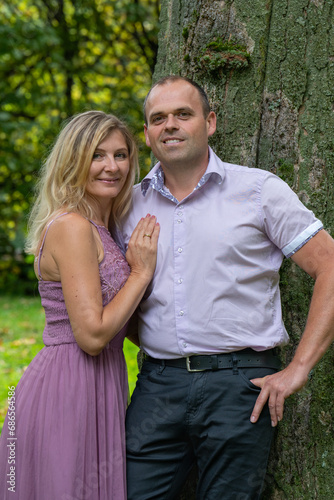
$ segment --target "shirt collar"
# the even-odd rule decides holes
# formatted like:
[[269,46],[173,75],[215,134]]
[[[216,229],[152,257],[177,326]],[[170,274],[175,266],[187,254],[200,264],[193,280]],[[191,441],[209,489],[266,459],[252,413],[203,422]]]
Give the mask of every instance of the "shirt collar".
[[155,190],[159,191],[163,189],[164,183],[164,173],[160,163],[159,161],[146,176],[141,182],[141,190],[143,195],[145,196],[149,187],[151,186]]
[[[225,175],[225,171],[223,163],[213,151],[209,146],[209,162],[206,171],[200,180],[198,184],[195,189],[197,189],[204,185],[210,178],[219,185],[223,182]],[[146,176],[141,183],[141,190],[144,197],[147,192],[149,187],[157,191],[162,192],[164,189],[164,180],[165,176],[162,167],[159,161]]]

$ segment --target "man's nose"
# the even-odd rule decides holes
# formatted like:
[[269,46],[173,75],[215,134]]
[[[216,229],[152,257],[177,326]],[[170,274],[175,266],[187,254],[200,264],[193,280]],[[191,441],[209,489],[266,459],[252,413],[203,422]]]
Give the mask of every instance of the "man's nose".
[[167,115],[165,123],[165,129],[175,129],[179,128],[178,122],[174,114],[171,114]]

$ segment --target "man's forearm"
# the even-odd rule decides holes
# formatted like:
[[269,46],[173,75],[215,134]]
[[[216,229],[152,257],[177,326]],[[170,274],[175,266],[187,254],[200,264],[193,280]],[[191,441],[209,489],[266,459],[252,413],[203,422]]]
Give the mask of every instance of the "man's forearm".
[[252,379],[253,383],[262,389],[258,397],[251,416],[251,420],[254,424],[258,419],[264,406],[268,402],[273,427],[283,418],[284,404],[285,399],[302,388],[307,382],[309,373],[324,354],[334,339],[334,241],[326,232],[322,230],[308,242],[292,257],[295,262],[311,276],[315,279],[315,283],[309,313],[304,332],[292,361],[285,369],[273,375],[264,378]]
[[328,271],[323,273],[318,276],[315,283],[308,317],[305,329],[293,359],[291,363],[296,367],[309,373],[322,357],[334,340],[334,265],[332,269],[328,269]]

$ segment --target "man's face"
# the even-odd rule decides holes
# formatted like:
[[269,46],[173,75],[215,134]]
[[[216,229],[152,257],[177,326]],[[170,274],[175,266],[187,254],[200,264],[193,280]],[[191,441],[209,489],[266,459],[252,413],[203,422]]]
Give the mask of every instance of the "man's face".
[[169,168],[181,167],[185,168],[189,166],[194,169],[206,167],[208,158],[208,137],[214,133],[216,128],[216,118],[214,113],[210,112],[208,116],[204,117],[202,102],[198,90],[186,81],[180,80],[154,87],[150,94],[146,105],[147,123],[144,127],[146,140],[146,144],[152,149],[153,153],[163,166]]

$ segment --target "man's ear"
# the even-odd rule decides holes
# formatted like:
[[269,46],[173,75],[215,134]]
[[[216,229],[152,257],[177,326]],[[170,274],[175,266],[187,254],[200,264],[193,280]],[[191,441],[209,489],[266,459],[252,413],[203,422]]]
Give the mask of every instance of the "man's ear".
[[144,131],[146,142],[146,144],[149,148],[150,146],[151,148],[149,139],[148,134],[148,128],[146,124],[144,124]]
[[207,127],[208,137],[212,136],[215,133],[216,129],[216,114],[212,111],[211,111],[208,116],[206,120],[207,120]]

